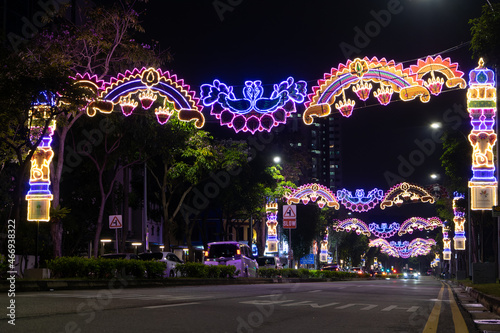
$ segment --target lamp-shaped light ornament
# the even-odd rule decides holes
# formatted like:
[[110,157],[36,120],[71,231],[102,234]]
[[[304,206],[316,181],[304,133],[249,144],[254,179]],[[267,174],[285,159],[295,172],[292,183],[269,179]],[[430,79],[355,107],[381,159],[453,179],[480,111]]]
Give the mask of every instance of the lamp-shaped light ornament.
[[266,219],[267,231],[267,252],[278,252],[277,228],[277,217],[278,203],[267,203],[266,206],[266,213],[267,221]]
[[495,161],[493,149],[497,140],[497,134],[495,131],[495,119],[497,110],[495,72],[485,67],[483,59],[481,58],[477,67],[469,72],[469,88],[467,92],[467,109],[471,119],[472,129],[469,135],[469,140],[473,148],[472,153],[472,166],[473,176],[468,183],[471,190],[471,210],[490,210],[498,204],[497,195],[498,182],[495,173]]

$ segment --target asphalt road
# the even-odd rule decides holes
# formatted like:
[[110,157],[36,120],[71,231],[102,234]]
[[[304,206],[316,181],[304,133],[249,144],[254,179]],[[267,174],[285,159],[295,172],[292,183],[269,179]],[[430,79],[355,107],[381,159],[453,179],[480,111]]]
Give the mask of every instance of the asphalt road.
[[[235,285],[126,289],[121,288],[113,289],[16,293],[15,300],[15,326],[8,323],[11,319],[2,314],[0,321],[0,332],[54,332],[58,333],[101,332],[246,332],[437,332],[468,332],[464,319],[454,300],[451,290],[442,282],[430,277],[423,277],[419,280],[369,280],[338,282],[284,283],[257,285]],[[0,295],[0,302],[3,310],[9,300],[6,295]]]

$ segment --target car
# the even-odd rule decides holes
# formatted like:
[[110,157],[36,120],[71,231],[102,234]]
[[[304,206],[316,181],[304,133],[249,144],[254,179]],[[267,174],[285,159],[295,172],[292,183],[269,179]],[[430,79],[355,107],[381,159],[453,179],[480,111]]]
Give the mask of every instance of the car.
[[246,244],[235,241],[223,241],[221,242],[213,242],[208,244],[208,249],[205,253],[205,265],[232,265],[236,267],[237,277],[256,277],[257,275],[258,264],[256,259],[252,255],[250,247]]
[[360,267],[351,267],[353,268],[349,269],[349,272],[353,273],[362,274],[364,273],[363,269]]
[[139,259],[139,256],[135,254],[131,253],[111,253],[107,254],[103,254],[101,257],[105,259]]
[[433,270],[432,269],[428,269],[426,274],[429,276],[433,274]]
[[321,269],[323,271],[340,271],[340,269],[339,265],[335,264],[326,264],[328,265],[324,265]]
[[414,270],[411,268],[407,269],[403,269],[403,278],[406,279],[418,279],[420,275],[420,274],[418,271]]
[[141,260],[156,260],[161,261],[166,263],[166,269],[163,276],[170,277],[175,277],[180,276],[180,273],[176,271],[175,267],[179,264],[185,263],[177,257],[178,256],[171,252],[146,252],[138,254]]
[[279,258],[272,256],[262,256],[257,258],[258,267],[261,268],[267,268],[282,269],[282,265],[279,259]]

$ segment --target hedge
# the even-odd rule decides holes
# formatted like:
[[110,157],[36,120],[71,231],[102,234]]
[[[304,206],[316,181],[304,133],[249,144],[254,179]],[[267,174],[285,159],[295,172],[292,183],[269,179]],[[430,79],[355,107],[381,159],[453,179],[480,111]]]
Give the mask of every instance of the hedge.
[[235,266],[229,265],[206,265],[202,263],[186,262],[186,263],[177,265],[176,270],[181,273],[181,277],[198,278],[223,278],[232,277],[238,273]]
[[[330,271],[310,270],[302,268],[300,269],[295,269],[287,268],[283,269],[265,268],[259,268],[258,273],[259,277],[268,278],[276,278],[280,277],[289,278],[326,278],[336,280],[340,280],[353,278],[360,277],[360,275],[356,273],[345,272],[341,271]],[[368,275],[363,275],[364,277]]]
[[85,257],[60,257],[47,261],[47,267],[51,270],[54,277],[61,278],[81,278],[102,279],[111,278],[120,275],[131,275],[137,278],[157,278],[162,277],[166,267],[166,263],[157,261],[144,261],[136,259],[129,260],[125,259],[83,258]]

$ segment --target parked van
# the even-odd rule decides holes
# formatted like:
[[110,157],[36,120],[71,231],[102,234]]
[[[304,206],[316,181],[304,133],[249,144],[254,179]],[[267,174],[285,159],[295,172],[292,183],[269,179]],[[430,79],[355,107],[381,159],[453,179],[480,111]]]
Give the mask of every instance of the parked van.
[[243,244],[235,241],[226,241],[222,242],[214,242],[208,244],[208,249],[205,254],[205,259],[204,263],[207,265],[230,265],[235,266],[238,272],[237,276],[244,277],[256,277],[258,265],[256,260],[252,257],[252,253],[250,248],[247,244]]

